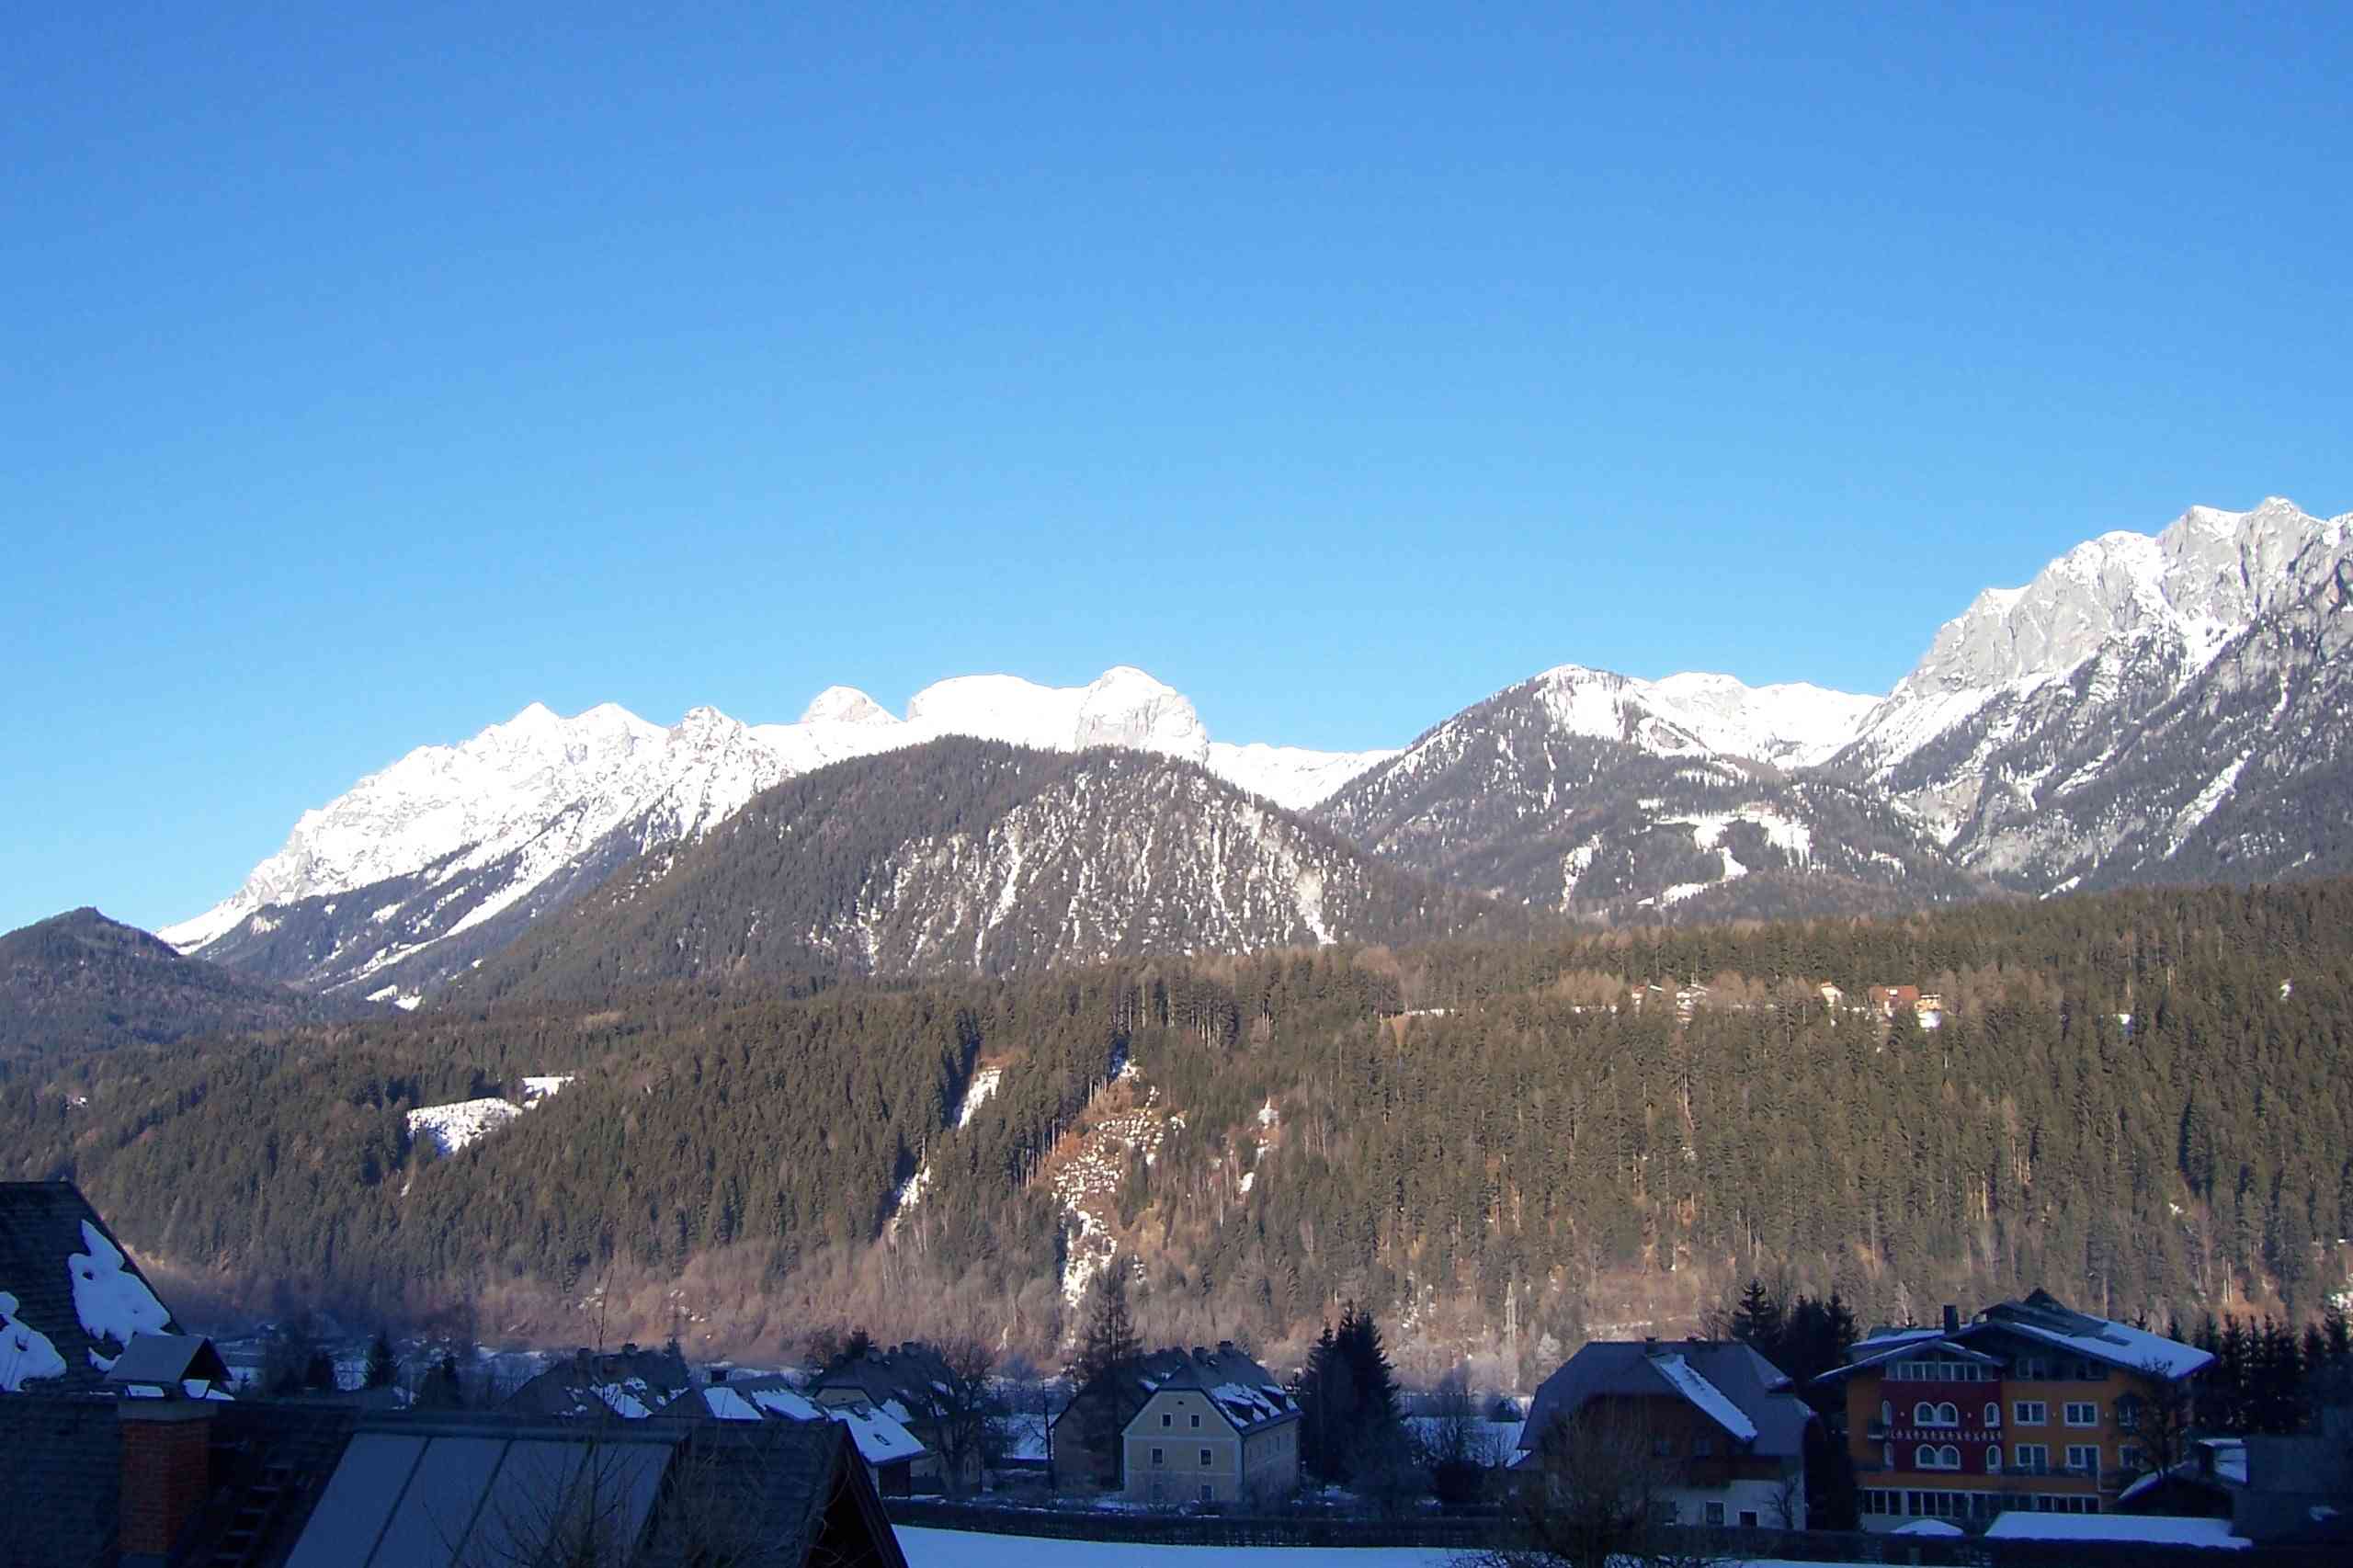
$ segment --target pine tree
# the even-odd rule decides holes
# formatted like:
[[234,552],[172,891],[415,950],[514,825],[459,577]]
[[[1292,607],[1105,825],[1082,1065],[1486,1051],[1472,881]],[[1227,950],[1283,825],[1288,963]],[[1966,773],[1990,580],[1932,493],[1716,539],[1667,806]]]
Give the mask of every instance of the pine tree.
[[1123,1433],[1147,1397],[1135,1374],[1143,1358],[1143,1349],[1133,1325],[1128,1301],[1125,1266],[1115,1257],[1091,1288],[1087,1320],[1074,1355],[1064,1369],[1074,1390],[1077,1438],[1087,1451],[1108,1462],[1099,1478],[1113,1488],[1125,1485]]
[[388,1330],[381,1327],[369,1347],[362,1387],[372,1389],[391,1386],[398,1375],[398,1363]]

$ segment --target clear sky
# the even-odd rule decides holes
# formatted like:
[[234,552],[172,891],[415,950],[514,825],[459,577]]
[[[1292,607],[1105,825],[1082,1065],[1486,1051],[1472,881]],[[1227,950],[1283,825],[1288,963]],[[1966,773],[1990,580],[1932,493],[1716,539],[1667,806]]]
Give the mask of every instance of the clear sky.
[[226,895],[299,814],[419,743],[457,740],[538,699],[566,713],[608,699],[665,722],[706,701],[748,722],[788,720],[824,685],[857,684],[893,708],[936,677],[995,669],[1063,685],[1131,662],[1190,694],[1215,736],[1336,747],[1401,743],[1469,701],[1557,662],[1885,689],[1982,585],[2016,584],[2082,538],[2280,493],[2324,515],[2353,507],[2353,33],[2341,6],[1976,8],[1404,6],[699,6],[661,19],[601,7],[404,4],[361,21],[309,6],[18,6],[0,75],[0,646],[17,710],[0,748],[0,928],[85,902],[152,927]]

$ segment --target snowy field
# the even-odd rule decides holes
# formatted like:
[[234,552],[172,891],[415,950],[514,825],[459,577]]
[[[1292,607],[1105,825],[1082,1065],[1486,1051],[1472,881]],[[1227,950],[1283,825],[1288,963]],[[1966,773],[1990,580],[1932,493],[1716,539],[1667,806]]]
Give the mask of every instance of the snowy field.
[[[901,1528],[895,1532],[911,1568],[1208,1568],[1211,1564],[1239,1568],[1442,1568],[1460,1555],[1449,1549],[1391,1548],[1222,1548],[1056,1540],[934,1528]],[[1839,1564],[1758,1562],[1745,1568],[1842,1568]]]

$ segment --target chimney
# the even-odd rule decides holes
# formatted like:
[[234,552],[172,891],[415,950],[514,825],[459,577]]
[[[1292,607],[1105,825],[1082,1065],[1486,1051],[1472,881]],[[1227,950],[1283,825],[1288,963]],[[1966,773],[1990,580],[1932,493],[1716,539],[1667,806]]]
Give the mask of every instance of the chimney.
[[1236,1347],[1233,1342],[1230,1340],[1220,1340],[1218,1346],[1218,1350],[1221,1357],[1231,1357],[1236,1354]]
[[1643,1342],[1644,1347],[1645,1356],[1654,1356],[1658,1354],[1659,1342],[1655,1336],[1646,1336]]
[[723,1367],[713,1367],[709,1369],[710,1382],[714,1385],[724,1385],[728,1380],[728,1369]]
[[203,1508],[210,1490],[211,1401],[181,1397],[151,1398],[125,1396],[119,1403],[120,1447],[119,1530],[119,1562],[126,1568],[162,1568],[170,1562],[190,1523]]
[[1957,1305],[1949,1303],[1944,1305],[1942,1330],[1945,1335],[1949,1336],[1956,1335],[1961,1327]]

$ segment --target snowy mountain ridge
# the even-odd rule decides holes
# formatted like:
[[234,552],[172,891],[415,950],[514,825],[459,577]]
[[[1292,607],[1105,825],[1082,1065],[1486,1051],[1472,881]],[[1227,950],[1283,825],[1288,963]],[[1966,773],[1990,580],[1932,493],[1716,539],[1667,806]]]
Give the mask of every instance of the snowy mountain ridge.
[[797,723],[751,726],[700,706],[667,730],[608,703],[564,720],[539,703],[458,744],[421,746],[299,820],[283,848],[256,868],[237,892],[209,911],[158,933],[185,952],[222,937],[267,907],[353,891],[432,869],[437,887],[514,860],[497,892],[472,904],[445,936],[493,919],[619,829],[630,828],[639,848],[701,835],[765,788],[831,763],[958,734],[1068,752],[1108,744],[1185,757],[1293,810],[1312,803],[1390,752],[1331,753],[1211,742],[1189,700],[1142,672],[1122,665],[1084,687],[1057,688],[997,675],[949,678],[917,693],[902,721],[855,687],[833,687],[817,696]]

